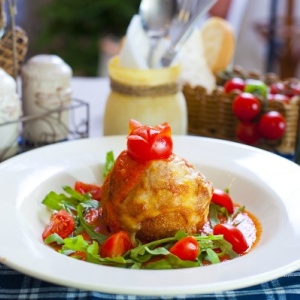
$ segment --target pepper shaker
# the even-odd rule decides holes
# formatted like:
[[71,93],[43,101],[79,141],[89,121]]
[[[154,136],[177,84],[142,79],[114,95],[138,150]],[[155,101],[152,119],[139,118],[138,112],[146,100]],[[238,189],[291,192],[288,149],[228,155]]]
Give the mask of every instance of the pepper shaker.
[[10,76],[7,72],[0,68],[0,160],[6,159],[18,153],[19,124],[18,120],[21,115],[21,102],[19,97],[16,91],[16,83],[14,78]]
[[22,78],[22,105],[24,116],[36,116],[23,124],[23,134],[26,141],[36,144],[48,144],[64,140],[67,138],[69,130],[69,115],[67,107],[71,104],[72,98],[71,84],[72,72],[70,66],[65,63],[60,57],[55,55],[42,54],[31,57],[22,68],[21,76]]

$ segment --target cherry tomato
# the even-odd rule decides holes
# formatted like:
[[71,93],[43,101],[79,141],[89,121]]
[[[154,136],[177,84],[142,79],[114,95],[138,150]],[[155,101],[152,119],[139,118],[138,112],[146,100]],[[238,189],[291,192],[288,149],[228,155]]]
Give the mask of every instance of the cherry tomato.
[[93,199],[96,200],[100,201],[101,199],[101,186],[100,186],[93,184],[88,184],[80,181],[76,181],[78,182],[75,182],[74,189],[78,192],[82,194],[90,193]]
[[293,79],[291,80],[289,82],[289,80],[284,83],[284,94],[291,98],[291,97],[295,96],[300,95],[300,83],[298,79]]
[[196,260],[200,252],[200,248],[198,243],[196,239],[195,238],[191,236],[186,236],[188,237],[183,238],[175,243],[170,249],[169,252],[178,257],[182,260],[188,260],[192,261]]
[[101,248],[101,257],[105,258],[106,257],[111,257],[109,258],[121,256],[131,249],[133,247],[129,236],[127,232],[123,231],[120,231],[108,237],[103,244]]
[[254,119],[260,112],[261,108],[261,104],[259,100],[253,95],[249,93],[241,93],[235,97],[232,104],[232,108],[234,113],[236,117],[243,121],[250,121]]
[[224,191],[220,189],[214,189],[213,195],[211,201],[211,202],[226,208],[229,214],[232,214],[234,211],[234,207],[233,202],[229,194]]
[[42,238],[45,239],[50,235],[55,233],[59,235],[63,239],[67,237],[74,231],[75,227],[75,222],[72,216],[66,211],[62,209],[62,210],[59,211],[53,214],[52,215],[50,219],[50,223],[47,225],[42,234]]
[[214,226],[213,230],[213,234],[216,235],[223,235],[224,239],[231,244],[233,249],[236,253],[241,254],[245,252],[248,248],[248,245],[246,240],[244,236],[240,230],[235,226],[228,224],[218,224]]
[[281,102],[288,104],[290,102],[290,98],[287,96],[283,94],[269,94],[267,98],[269,102],[270,101],[274,101]]
[[225,92],[228,93],[232,91],[244,91],[245,85],[245,81],[243,79],[236,77],[234,77],[226,82],[224,86]]
[[270,140],[275,140],[280,138],[284,135],[286,127],[286,122],[283,116],[279,112],[275,111],[269,111],[271,112],[264,113],[261,117],[259,121],[258,126],[260,132],[263,137]]
[[253,145],[257,142],[258,142],[261,137],[260,133],[259,132],[258,127],[256,123],[244,122],[240,122],[237,126],[236,131],[236,135],[239,141],[241,141],[241,142],[249,145]]
[[285,87],[283,83],[281,82],[275,82],[277,83],[272,83],[269,88],[269,93],[272,94],[284,94],[284,91]]
[[136,127],[128,136],[127,139],[127,151],[129,156],[133,159],[141,161],[146,161],[150,160],[168,158],[172,154],[173,148],[173,144],[171,136],[171,130],[169,124],[163,124],[153,127],[144,125]]

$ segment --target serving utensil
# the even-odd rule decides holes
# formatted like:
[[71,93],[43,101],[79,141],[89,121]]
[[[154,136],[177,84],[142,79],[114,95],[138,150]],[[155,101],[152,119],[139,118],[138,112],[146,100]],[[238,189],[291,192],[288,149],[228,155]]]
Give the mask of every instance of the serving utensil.
[[140,6],[139,10],[139,14],[141,17],[143,27],[150,39],[150,47],[147,61],[150,68],[153,66],[153,59],[154,53],[160,39],[168,34],[171,25],[177,13],[177,0],[142,0]]
[[217,0],[182,0],[179,8],[179,12],[177,17],[173,25],[175,34],[171,38],[171,43],[169,47],[165,53],[162,57],[160,62],[163,67],[169,67],[175,57],[183,45],[189,37],[200,20],[203,17],[216,1]]

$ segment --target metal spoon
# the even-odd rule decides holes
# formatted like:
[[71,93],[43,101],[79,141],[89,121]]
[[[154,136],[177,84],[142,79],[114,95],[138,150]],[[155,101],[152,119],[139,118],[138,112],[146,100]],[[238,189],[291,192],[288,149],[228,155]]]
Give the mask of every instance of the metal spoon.
[[177,13],[177,0],[142,0],[140,5],[139,12],[142,22],[143,27],[150,39],[150,47],[147,61],[149,66],[149,67],[153,67],[153,60],[154,52],[157,46],[160,39],[168,34],[169,29],[175,16]]

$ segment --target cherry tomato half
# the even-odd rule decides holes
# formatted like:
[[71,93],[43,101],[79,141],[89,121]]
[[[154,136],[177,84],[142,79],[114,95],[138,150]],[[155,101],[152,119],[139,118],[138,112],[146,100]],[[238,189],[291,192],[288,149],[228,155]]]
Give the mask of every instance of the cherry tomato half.
[[232,91],[244,91],[245,85],[245,81],[241,78],[237,77],[233,77],[235,78],[230,79],[225,83],[224,88],[226,93],[228,93]]
[[250,121],[254,119],[260,112],[261,108],[261,104],[259,100],[253,95],[249,93],[241,93],[234,98],[232,105],[233,112],[237,118],[238,118],[243,121]]
[[284,103],[288,104],[290,102],[290,98],[288,96],[281,94],[273,94],[269,93],[267,97],[268,101],[275,101]]
[[224,239],[231,244],[233,249],[236,253],[241,254],[245,252],[248,248],[248,245],[246,240],[242,232],[235,226],[228,224],[218,224],[214,226],[213,230],[213,234],[216,235],[223,235]]
[[[127,137],[127,151],[129,156],[133,159],[141,161],[145,161],[157,159],[168,158],[172,154],[173,148],[173,144],[171,136],[171,130],[169,124],[164,124],[157,126],[153,127],[144,125],[136,127]],[[133,127],[137,125],[135,123]]]
[[45,239],[50,235],[55,233],[59,235],[63,239],[67,237],[74,231],[75,227],[75,222],[73,218],[67,211],[62,209],[52,215],[50,219],[50,223],[47,225],[42,234],[42,238]]
[[123,231],[120,231],[108,237],[103,244],[101,248],[101,257],[106,258],[104,257],[109,257],[111,258],[121,256],[131,249],[133,247],[129,236],[127,232]]
[[283,116],[279,112],[275,111],[271,111],[262,115],[259,121],[258,126],[260,132],[263,137],[270,140],[275,140],[280,138],[284,135],[286,127],[286,122]]
[[183,238],[175,243],[170,249],[169,252],[178,257],[182,260],[188,260],[192,261],[196,260],[200,252],[200,248],[198,243],[196,239],[195,238],[191,236],[186,236],[188,237]]
[[226,208],[229,214],[232,214],[234,211],[234,207],[233,202],[229,194],[224,191],[220,189],[214,189],[213,195],[211,201],[213,203]]
[[93,184],[88,184],[80,181],[76,181],[73,189],[82,194],[90,193],[93,199],[96,200],[100,201],[101,199],[101,186],[100,186]]
[[256,123],[246,122],[241,122],[237,125],[236,132],[236,136],[240,142],[250,145],[252,145],[259,141],[259,140],[261,137],[261,136],[259,132],[258,127]]

